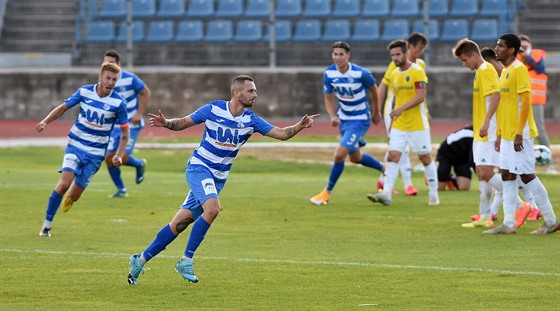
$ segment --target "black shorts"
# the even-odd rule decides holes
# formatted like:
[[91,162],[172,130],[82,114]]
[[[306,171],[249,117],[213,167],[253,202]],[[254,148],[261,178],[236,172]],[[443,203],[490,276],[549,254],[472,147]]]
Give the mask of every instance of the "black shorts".
[[455,175],[471,179],[472,177],[471,164],[468,162],[454,163],[449,159],[445,157],[437,157],[438,165],[437,171],[438,175],[438,182],[445,182],[450,180],[451,169],[453,169]]

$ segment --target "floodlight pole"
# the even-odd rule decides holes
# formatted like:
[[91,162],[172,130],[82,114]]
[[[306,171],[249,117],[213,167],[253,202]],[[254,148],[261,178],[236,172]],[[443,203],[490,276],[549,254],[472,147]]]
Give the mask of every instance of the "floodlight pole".
[[127,12],[126,17],[127,31],[126,52],[126,57],[127,61],[126,63],[129,68],[133,68],[133,56],[132,29],[132,0],[127,0]]
[[269,67],[271,68],[275,68],[276,66],[276,47],[275,24],[275,0],[269,0],[270,7],[269,16],[269,25],[268,30],[269,28]]
[[[423,32],[429,40],[430,38],[430,28],[429,21],[430,17],[429,6],[429,0],[423,0]],[[430,60],[429,49],[426,49],[424,56],[424,60],[427,65],[431,64],[430,63]]]

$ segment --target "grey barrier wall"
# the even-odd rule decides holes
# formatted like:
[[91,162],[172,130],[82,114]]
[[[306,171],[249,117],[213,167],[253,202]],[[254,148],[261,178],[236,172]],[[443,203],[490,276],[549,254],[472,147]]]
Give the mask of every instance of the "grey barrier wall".
[[[259,97],[253,110],[259,114],[268,118],[287,119],[300,117],[304,114],[322,113],[324,118],[326,114],[323,103],[322,78],[323,68],[183,68],[139,67],[131,70],[142,78],[152,91],[152,99],[146,112],[155,112],[160,108],[167,117],[177,117],[186,115],[209,101],[216,99],[228,100],[230,96],[230,84],[233,77],[239,74],[248,74],[255,78]],[[53,108],[75,92],[82,85],[95,83],[97,79],[97,68],[37,69],[0,69],[0,119],[41,119]],[[428,69],[428,104],[431,116],[437,119],[447,119],[468,120],[472,114],[471,102],[473,73],[459,65],[455,67],[433,67]],[[560,71],[549,73],[549,91],[545,117],[549,120],[560,120]],[[386,68],[369,68],[379,83]],[[75,111],[64,116],[65,119],[71,119],[77,115]]]

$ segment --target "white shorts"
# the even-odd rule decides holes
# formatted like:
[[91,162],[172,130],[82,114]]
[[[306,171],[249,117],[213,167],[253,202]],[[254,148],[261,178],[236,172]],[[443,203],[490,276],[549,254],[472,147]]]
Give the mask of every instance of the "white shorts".
[[412,151],[418,154],[427,154],[431,153],[431,139],[430,130],[428,129],[417,131],[405,131],[392,128],[389,134],[389,138],[388,151],[398,151],[402,153],[406,152],[407,143],[409,145]]
[[523,150],[516,152],[514,149],[514,141],[502,139],[500,146],[500,168],[508,171],[511,173],[519,175],[530,174],[535,174],[535,159],[533,143],[533,139],[523,139]]
[[473,141],[473,157],[475,165],[480,166],[499,166],[500,162],[500,153],[495,150],[495,141]]

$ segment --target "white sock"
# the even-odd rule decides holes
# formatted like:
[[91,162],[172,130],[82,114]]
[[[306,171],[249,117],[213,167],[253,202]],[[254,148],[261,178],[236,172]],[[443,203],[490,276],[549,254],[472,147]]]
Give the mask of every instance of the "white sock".
[[401,157],[398,164],[403,181],[404,185],[404,189],[405,189],[412,185],[411,174],[411,166],[410,162],[409,153],[405,151],[401,156]]
[[526,186],[526,185],[519,177],[518,181],[519,189],[522,195],[525,200],[525,202],[529,203],[534,208],[538,207],[537,206],[536,202],[535,202],[533,194],[529,190]]
[[557,219],[548,196],[547,190],[546,189],[538,177],[533,179],[533,180],[526,184],[526,188],[533,194],[536,204],[541,211],[545,221],[547,224],[551,224],[555,223]]
[[493,191],[493,187],[488,184],[487,182],[482,180],[483,181],[479,181],[480,198],[479,207],[479,211],[482,219],[483,218],[487,218],[491,217],[491,200]]
[[398,176],[398,164],[393,162],[388,162],[385,167],[385,181],[383,191],[382,193],[390,198],[391,198],[393,188],[396,180]]
[[52,222],[47,220],[45,220],[43,226],[43,228],[51,228]]
[[503,191],[497,191],[497,189],[494,193],[494,195],[491,207],[491,214],[496,216],[499,210],[502,205],[503,201]]
[[437,195],[438,193],[437,187],[438,187],[437,169],[433,161],[431,163],[426,166],[425,167],[424,174],[428,182],[429,191],[429,195]]
[[504,209],[503,207],[504,213],[504,218],[503,222],[506,226],[510,227],[514,227],[515,215],[517,195],[517,184],[516,180],[507,180],[503,182],[503,191]]

